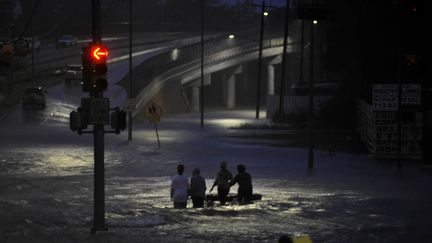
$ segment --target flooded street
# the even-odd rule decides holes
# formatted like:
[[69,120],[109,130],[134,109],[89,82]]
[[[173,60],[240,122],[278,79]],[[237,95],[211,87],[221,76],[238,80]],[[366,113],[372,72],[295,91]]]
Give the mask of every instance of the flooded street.
[[[281,234],[308,235],[316,242],[430,242],[432,236],[427,226],[432,223],[430,207],[432,199],[429,189],[432,183],[431,172],[421,170],[416,162],[406,163],[400,173],[392,161],[374,161],[365,155],[338,153],[332,156],[322,155],[317,151],[315,168],[308,172],[306,168],[306,148],[277,147],[230,138],[232,123],[253,120],[253,111],[208,113],[208,127],[203,130],[199,129],[197,115],[174,116],[160,122],[161,149],[158,149],[153,127],[147,123],[136,123],[134,127],[134,141],[127,143],[127,134],[116,135],[106,134],[105,150],[106,214],[107,231],[93,235],[89,233],[93,216],[93,159],[92,136],[86,135],[79,136],[69,131],[67,120],[54,117],[63,117],[62,113],[49,117],[38,124],[27,124],[18,129],[8,120],[2,124],[10,127],[1,130],[0,167],[0,238],[10,241],[57,240],[74,242],[79,241],[188,242],[276,242]],[[249,205],[239,205],[234,202],[225,206],[218,205],[192,210],[190,201],[187,210],[173,209],[169,196],[170,181],[179,162],[186,166],[185,176],[190,176],[192,168],[199,167],[209,189],[222,160],[228,160],[228,169],[235,173],[235,167],[239,162],[246,166],[253,179],[254,193],[262,194],[262,199]],[[221,117],[232,117],[229,123],[221,122]],[[235,185],[230,191],[234,195],[238,189]]]

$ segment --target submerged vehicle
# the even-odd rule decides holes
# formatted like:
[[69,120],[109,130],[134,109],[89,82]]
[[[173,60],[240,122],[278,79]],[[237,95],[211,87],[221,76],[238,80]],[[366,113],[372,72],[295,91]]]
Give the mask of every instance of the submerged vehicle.
[[23,101],[22,106],[23,104],[23,109],[35,108],[44,109],[46,105],[45,96],[46,91],[44,91],[42,87],[35,87],[37,88],[30,87],[32,88],[27,88],[24,93]]

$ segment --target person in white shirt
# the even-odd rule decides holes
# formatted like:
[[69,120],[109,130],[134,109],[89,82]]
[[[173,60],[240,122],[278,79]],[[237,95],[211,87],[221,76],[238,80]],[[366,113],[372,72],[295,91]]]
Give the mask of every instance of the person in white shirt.
[[171,185],[171,191],[170,196],[175,208],[186,208],[187,204],[189,187],[189,181],[187,177],[183,176],[184,168],[185,167],[181,164],[180,163],[177,167],[178,176],[177,174],[172,180]]

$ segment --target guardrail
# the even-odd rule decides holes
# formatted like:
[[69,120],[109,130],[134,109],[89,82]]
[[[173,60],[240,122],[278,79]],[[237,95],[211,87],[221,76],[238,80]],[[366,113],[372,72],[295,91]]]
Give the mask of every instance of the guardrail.
[[[51,53],[40,53],[36,54],[37,57],[35,65],[35,76],[42,76],[48,74],[57,73],[66,66],[63,61],[67,59],[76,58],[75,62],[79,61],[81,48],[73,47],[64,49],[60,53],[58,52],[54,55]],[[161,44],[159,43],[166,43],[175,42],[175,44],[180,46],[189,45],[195,43],[199,41],[199,37],[193,37],[185,38],[185,36],[181,37],[174,41],[170,40],[165,40],[163,36],[158,36],[154,39],[148,40],[139,40],[134,42],[134,48],[143,46],[152,48]],[[14,63],[20,67],[12,71],[14,80],[22,80],[30,78],[33,75],[30,69],[31,61],[31,55],[27,55],[29,56],[19,58],[15,58]],[[129,44],[125,44],[125,41],[117,40],[110,47],[110,51],[117,50],[127,48]],[[48,67],[40,67],[41,65],[45,65],[49,63],[54,63]],[[79,47],[83,45],[80,43]]]

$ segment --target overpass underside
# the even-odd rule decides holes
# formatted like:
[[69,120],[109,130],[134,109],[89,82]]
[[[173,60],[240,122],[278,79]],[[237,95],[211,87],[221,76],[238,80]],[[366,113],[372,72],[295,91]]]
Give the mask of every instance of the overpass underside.
[[[222,52],[216,53],[205,57],[205,60],[217,59],[217,56],[223,55],[228,57],[220,61],[216,61],[204,64],[204,87],[203,89],[205,110],[220,109],[235,109],[254,108],[256,105],[256,100],[258,77],[258,51],[256,50],[238,55],[229,56],[229,49]],[[137,100],[137,108],[134,113],[134,118],[137,120],[144,120],[143,108],[146,103],[151,100],[161,105],[164,115],[179,113],[194,112],[199,112],[200,108],[201,82],[201,63],[199,58],[175,67],[162,73],[151,80],[147,80],[148,84],[143,87],[135,96]],[[281,70],[281,61],[282,45],[268,48],[263,50],[262,73],[260,95],[260,105],[265,107],[268,94],[269,95],[279,94]],[[290,48],[288,48],[287,65],[292,67],[299,62],[299,55]],[[290,80],[296,80],[298,76],[298,69],[291,69],[287,71],[285,87],[291,87],[294,83],[287,82]],[[134,82],[146,82],[139,80],[145,77],[134,77]],[[289,95],[289,88],[284,92]],[[174,48],[173,52],[178,51]]]

